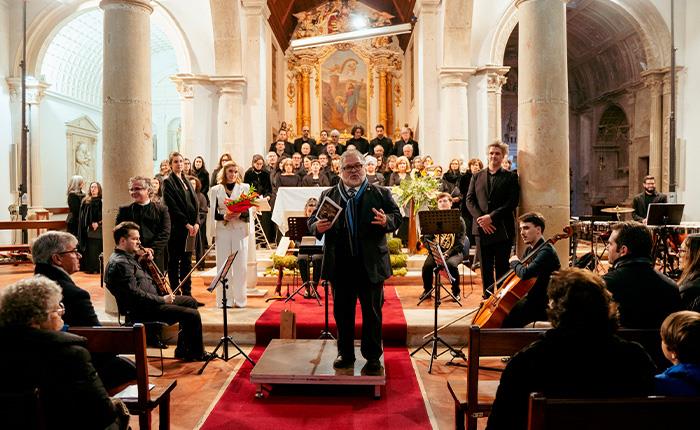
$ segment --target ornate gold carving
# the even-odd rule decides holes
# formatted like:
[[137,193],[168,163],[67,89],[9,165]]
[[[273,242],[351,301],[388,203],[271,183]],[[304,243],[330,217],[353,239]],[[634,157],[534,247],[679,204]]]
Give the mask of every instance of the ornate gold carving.
[[294,104],[296,93],[295,89],[296,87],[296,82],[295,75],[291,73],[287,76],[289,81],[287,88],[287,93],[288,103],[291,108]]
[[401,103],[402,99],[402,95],[403,95],[399,77],[394,78],[393,93],[394,106],[399,107]]
[[293,37],[297,39],[314,36],[331,34],[356,30],[351,16],[356,16],[365,17],[367,27],[379,27],[390,25],[394,16],[387,13],[373,9],[355,0],[341,1],[336,0],[326,2],[312,9],[294,14],[298,21],[298,23],[293,33]]

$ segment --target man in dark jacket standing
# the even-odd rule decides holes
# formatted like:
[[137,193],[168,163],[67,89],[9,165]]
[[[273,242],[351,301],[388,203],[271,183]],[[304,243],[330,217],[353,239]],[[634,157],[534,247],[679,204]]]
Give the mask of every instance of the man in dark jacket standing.
[[655,179],[653,176],[645,176],[643,184],[644,192],[634,197],[632,205],[634,209],[633,218],[636,221],[646,223],[646,221],[649,204],[654,203],[667,203],[667,195],[656,192]]
[[[354,346],[355,308],[359,297],[363,321],[361,351],[367,362],[365,370],[371,373],[381,372],[380,358],[382,354],[381,338],[383,291],[384,281],[392,275],[386,234],[398,229],[402,218],[398,207],[388,190],[368,183],[362,154],[355,150],[347,150],[341,157],[341,180],[338,185],[324,191],[319,198],[320,203],[308,221],[309,231],[320,239],[325,233],[322,277],[330,281],[333,287],[334,312],[338,333],[338,355],[334,363],[335,369],[352,367],[355,360]],[[318,219],[319,213],[325,212],[323,201],[327,197],[344,209],[334,223],[327,219]]]
[[[64,309],[63,320],[68,326],[81,327],[101,326],[93,306],[90,295],[87,291],[77,286],[70,275],[79,271],[81,254],[77,251],[78,241],[71,233],[56,231],[49,231],[37,237],[32,244],[32,255],[35,265],[35,274],[42,275],[58,284],[62,291]],[[136,372],[135,365],[130,361],[112,354],[92,354],[94,366],[107,389],[115,388],[136,378]]]
[[659,329],[663,321],[668,315],[681,309],[681,300],[679,291],[673,280],[655,270],[651,254],[652,250],[652,236],[647,227],[635,221],[627,221],[615,225],[608,241],[609,262],[613,265],[609,272],[603,277],[609,290],[618,306],[621,326],[625,328],[650,328]]

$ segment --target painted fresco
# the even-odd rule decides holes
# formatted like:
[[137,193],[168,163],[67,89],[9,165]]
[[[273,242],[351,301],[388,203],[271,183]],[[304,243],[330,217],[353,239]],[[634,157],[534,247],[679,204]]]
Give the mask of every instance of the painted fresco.
[[367,130],[368,107],[367,88],[367,66],[362,59],[351,50],[339,50],[326,59],[322,66],[322,128],[329,130],[338,129],[341,133],[350,131],[354,125],[361,125]]

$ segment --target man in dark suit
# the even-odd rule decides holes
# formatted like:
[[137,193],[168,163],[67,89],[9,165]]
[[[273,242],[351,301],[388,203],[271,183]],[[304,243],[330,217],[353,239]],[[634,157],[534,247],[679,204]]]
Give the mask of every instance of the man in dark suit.
[[409,145],[413,147],[412,153],[412,157],[419,156],[419,149],[418,142],[411,138],[411,131],[408,127],[404,127],[401,132],[399,139],[395,142],[393,150],[391,154],[395,155],[398,157],[405,155],[403,148],[405,145]]
[[[87,291],[77,286],[70,275],[79,271],[81,254],[77,251],[78,241],[71,233],[56,231],[49,231],[37,237],[32,244],[32,257],[35,264],[35,274],[44,276],[58,284],[62,291],[62,301],[64,308],[63,320],[66,325],[77,327],[88,327],[101,326],[93,306],[90,295]],[[118,387],[136,378],[136,371],[134,363],[113,354],[92,354],[93,363],[105,386],[109,389]]]
[[546,243],[543,234],[545,227],[545,219],[540,213],[530,212],[519,217],[519,233],[527,247],[523,255],[528,256],[537,248],[536,254],[527,262],[523,262],[516,256],[511,257],[510,266],[518,277],[523,280],[537,278],[535,283],[526,295],[518,301],[504,320],[503,327],[519,328],[536,321],[547,321],[547,315],[546,311],[548,306],[547,289],[552,273],[560,269],[561,265],[555,249],[551,243]]
[[[367,362],[365,369],[369,373],[379,372],[381,368],[379,359],[382,354],[381,337],[383,290],[384,281],[392,275],[386,234],[398,229],[402,219],[399,209],[388,190],[368,183],[362,154],[355,150],[348,150],[341,157],[341,180],[338,185],[324,191],[319,198],[321,203],[308,220],[309,231],[320,239],[325,233],[322,278],[331,281],[333,288],[334,312],[338,333],[338,356],[334,362],[334,368],[351,368],[355,360],[354,347],[355,306],[359,297],[363,319],[361,351]],[[318,218],[317,214],[323,210],[323,202],[326,196],[344,209],[332,225],[331,220]]]
[[[381,145],[384,150],[383,154],[385,158],[392,154],[393,148],[393,143],[391,139],[385,135],[385,130],[383,124],[378,124],[375,128],[376,133],[376,137],[370,141],[370,152],[372,152],[377,145]],[[373,154],[376,156],[377,154]]]
[[608,240],[609,263],[613,266],[603,278],[618,307],[620,323],[623,328],[648,328],[659,329],[663,321],[668,315],[681,309],[681,299],[679,290],[674,281],[654,269],[652,253],[652,235],[648,228],[642,224],[633,220],[615,224]]
[[[190,182],[183,175],[184,159],[180,153],[172,152],[169,158],[171,173],[163,180],[163,197],[169,213],[171,223],[170,236],[168,244],[168,275],[171,288],[175,289],[191,270],[191,256],[193,249],[186,249],[187,237],[196,237],[199,228],[198,219],[198,200]],[[189,278],[181,287],[182,294],[191,296],[191,281]]]
[[301,148],[304,143],[309,143],[313,153],[316,144],[316,140],[310,137],[310,128],[307,124],[302,127],[302,136],[294,140],[294,152],[302,153]]
[[132,204],[120,207],[116,219],[116,224],[126,221],[133,221],[140,227],[142,236],[141,241],[142,246],[153,255],[153,259],[157,267],[162,271],[166,270],[165,256],[171,230],[170,217],[166,206],[151,201],[149,195],[151,188],[151,179],[140,176],[129,178],[129,191],[133,200]]
[[283,152],[291,156],[295,152],[294,147],[294,143],[287,141],[288,136],[286,130],[282,128],[278,133],[277,139],[276,139],[270,144],[269,151],[273,152],[277,152],[276,150],[277,146],[277,142],[284,142],[284,147]]
[[482,277],[485,299],[490,293],[495,280],[494,275],[494,267],[498,279],[509,270],[508,260],[515,235],[515,226],[514,213],[519,201],[520,189],[517,174],[502,169],[501,165],[508,152],[508,145],[500,141],[495,141],[488,146],[488,168],[482,170],[475,175],[471,181],[467,195],[467,207],[474,220],[472,232],[477,237],[477,245],[480,249]]
[[657,192],[655,186],[655,178],[652,176],[645,176],[643,184],[644,192],[634,197],[633,202],[634,213],[633,214],[633,220],[646,224],[646,220],[649,204],[654,203],[667,203],[667,195]]

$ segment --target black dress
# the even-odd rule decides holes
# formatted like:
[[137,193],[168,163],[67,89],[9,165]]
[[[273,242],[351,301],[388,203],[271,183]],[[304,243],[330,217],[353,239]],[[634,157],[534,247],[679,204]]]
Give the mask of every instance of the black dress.
[[68,232],[72,234],[77,237],[78,235],[79,215],[80,211],[81,203],[85,196],[85,194],[81,191],[77,192],[72,192],[68,194],[67,198],[67,202],[69,209],[69,213],[66,218],[67,228]]
[[[81,269],[87,273],[98,273],[100,269],[99,262],[99,256],[102,251],[102,201],[101,197],[94,197],[90,201],[84,200],[80,209],[78,238],[82,255],[81,264]],[[92,228],[92,223],[98,223],[97,231]]]

